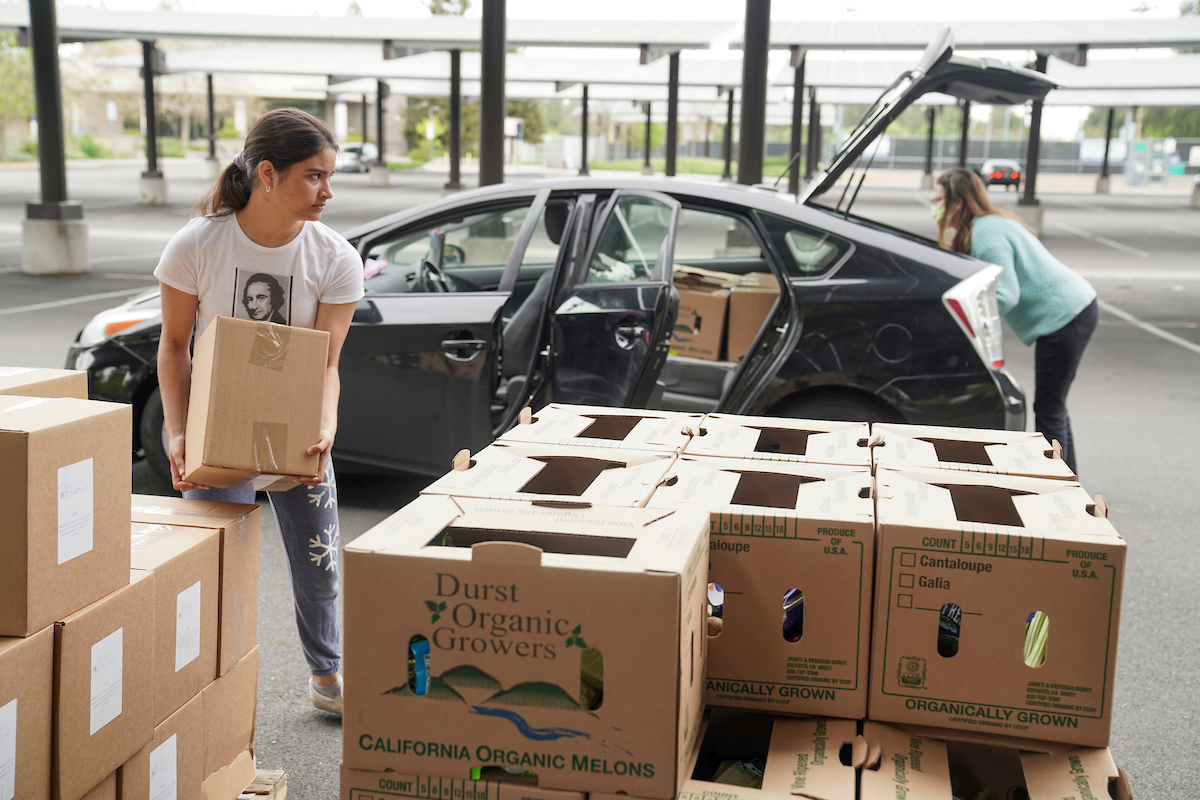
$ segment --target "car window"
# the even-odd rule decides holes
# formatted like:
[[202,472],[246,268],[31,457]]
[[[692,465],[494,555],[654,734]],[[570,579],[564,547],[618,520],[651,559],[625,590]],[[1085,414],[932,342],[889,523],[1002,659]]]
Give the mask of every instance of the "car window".
[[428,224],[406,229],[396,238],[373,244],[366,254],[364,288],[367,294],[420,292],[420,267],[430,255],[430,232],[440,228],[445,235],[441,268],[451,291],[467,292],[496,290],[529,208],[532,198],[521,206],[479,211],[450,219],[441,219],[437,225]]
[[604,283],[646,281],[651,278],[662,246],[670,230],[672,209],[660,201],[651,198],[634,195],[626,195],[618,198],[599,236],[596,250],[590,263],[584,283]]
[[814,278],[823,276],[836,266],[850,249],[850,244],[823,231],[792,220],[760,212],[760,218],[790,277]]
[[762,250],[749,225],[741,219],[719,212],[684,207],[680,212],[674,252],[674,261],[679,264],[739,274],[769,271]]
[[[524,253],[512,293],[506,305],[504,315],[505,319],[510,318],[538,286],[539,282],[546,283],[552,278],[566,232],[566,228],[572,205],[566,201],[552,200],[544,206]],[[544,286],[535,301],[540,302],[549,288]]]

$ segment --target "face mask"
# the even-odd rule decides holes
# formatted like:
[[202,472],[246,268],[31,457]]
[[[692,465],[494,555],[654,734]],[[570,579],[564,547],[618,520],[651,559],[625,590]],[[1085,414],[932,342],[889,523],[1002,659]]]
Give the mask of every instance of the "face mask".
[[933,204],[930,208],[931,215],[935,222],[940,225],[945,215],[946,210],[944,204]]

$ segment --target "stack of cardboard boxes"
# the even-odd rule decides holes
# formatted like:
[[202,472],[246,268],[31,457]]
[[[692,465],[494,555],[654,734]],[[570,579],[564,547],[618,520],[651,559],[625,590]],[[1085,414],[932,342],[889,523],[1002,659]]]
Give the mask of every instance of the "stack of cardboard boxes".
[[674,285],[680,297],[680,306],[670,345],[672,354],[705,360],[736,362],[749,350],[779,298],[780,290],[777,278],[772,273],[750,273],[742,275],[674,265]]
[[86,373],[0,368],[0,546],[7,555],[0,562],[0,799],[60,800],[179,797],[231,800],[254,778],[252,747],[257,684],[257,653],[254,624],[257,595],[258,508],[131,495],[132,408],[87,400]]
[[1018,788],[1032,798],[1128,797],[1128,788],[1107,751],[1125,547],[1098,500],[1087,496],[1052,445],[1036,434],[553,406],[530,415],[480,454],[464,454],[420,498],[345,548],[346,686],[342,799],[532,797],[548,800],[696,797],[717,792],[744,800],[776,795],[845,800],[972,797],[987,787],[1003,798]]

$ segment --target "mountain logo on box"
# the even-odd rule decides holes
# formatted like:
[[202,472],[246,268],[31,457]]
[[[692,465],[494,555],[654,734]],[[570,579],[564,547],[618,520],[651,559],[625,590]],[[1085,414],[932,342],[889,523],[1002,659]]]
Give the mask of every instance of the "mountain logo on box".
[[898,682],[902,687],[915,689],[920,688],[925,688],[926,670],[926,664],[922,657],[900,657],[897,673]]
[[560,727],[537,728],[532,726],[519,713],[507,709],[489,708],[481,706],[473,706],[472,712],[480,715],[498,717],[510,721],[526,739],[537,741],[548,741],[566,738],[577,738],[592,739],[591,735],[586,732]]

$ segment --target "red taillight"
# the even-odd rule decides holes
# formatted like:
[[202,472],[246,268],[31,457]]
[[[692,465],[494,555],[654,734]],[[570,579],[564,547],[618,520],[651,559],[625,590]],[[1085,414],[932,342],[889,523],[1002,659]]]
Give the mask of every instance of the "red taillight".
[[968,319],[967,315],[958,300],[947,297],[945,301],[958,318],[960,322],[965,328],[970,336],[975,337],[974,330]]
[[999,179],[1003,177],[1003,174],[1000,172],[992,172],[989,177],[993,179]]
[[1001,360],[993,360],[992,365],[993,369],[1003,369],[1005,362],[1002,358]]
[[1010,176],[1013,179],[1019,179],[1020,175],[1018,172],[1012,172]]

